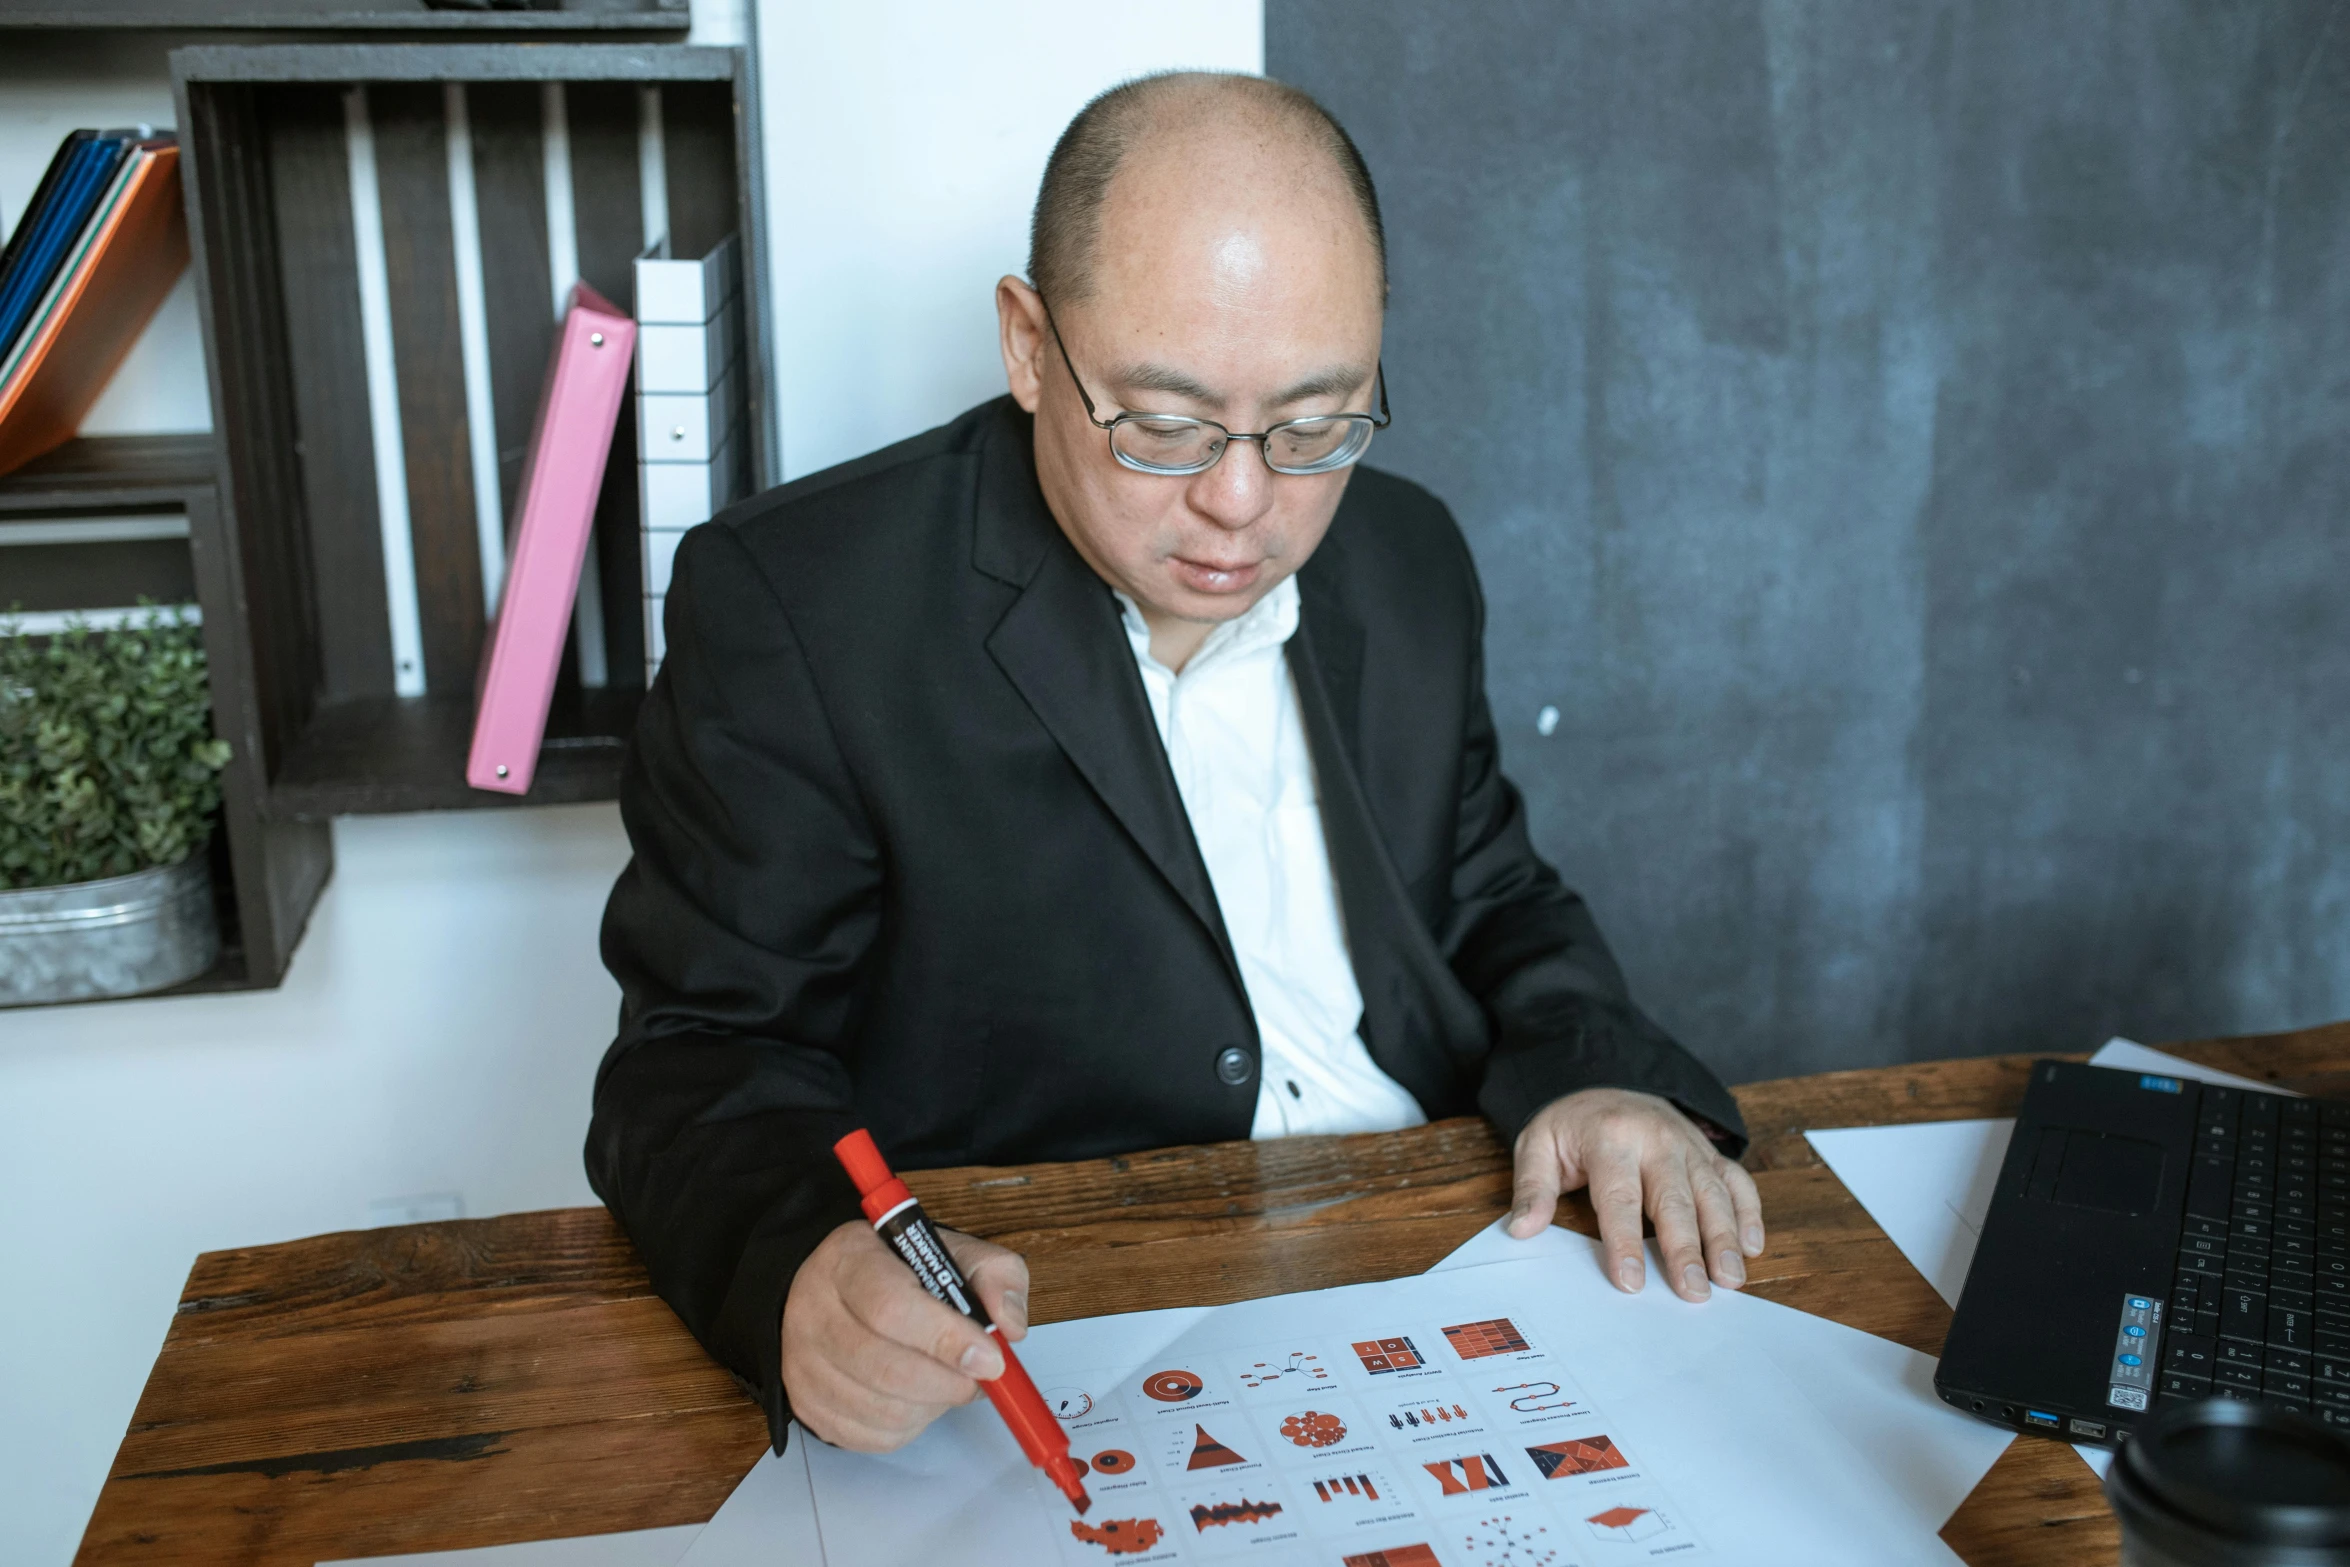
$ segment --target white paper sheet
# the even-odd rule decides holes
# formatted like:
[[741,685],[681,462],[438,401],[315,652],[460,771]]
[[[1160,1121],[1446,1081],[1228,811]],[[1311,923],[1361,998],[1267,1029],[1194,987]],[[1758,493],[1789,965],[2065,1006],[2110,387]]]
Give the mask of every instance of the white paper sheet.
[[[1425,1545],[1447,1567],[1530,1547],[1582,1565],[1672,1558],[1814,1563],[1954,1560],[1742,1328],[1752,1313],[1616,1292],[1586,1260],[1552,1258],[1441,1272],[1410,1280],[1242,1303],[1211,1312],[1100,1318],[1037,1329],[1022,1352],[1039,1383],[1093,1401],[1071,1427],[1079,1456],[1125,1455],[1088,1477],[1096,1505],[1082,1521],[1034,1474],[985,1404],[952,1413],[899,1454],[874,1459],[807,1444],[825,1558],[835,1563],[1073,1564],[1228,1560],[1336,1564],[1353,1555]],[[789,1488],[787,1463],[763,1464],[694,1545],[690,1567],[771,1567],[775,1540],[749,1521]],[[1156,1533],[1147,1549],[1114,1554],[1085,1533],[1120,1543]],[[1171,1336],[1168,1318],[1196,1318]]]
[[[317,1563],[317,1567],[676,1567],[703,1529],[702,1524],[673,1527],[437,1552],[368,1557]],[[779,1559],[789,1563],[797,1559],[787,1556]]]
[[[1912,1264],[1950,1305],[1956,1306],[2014,1125],[2011,1118],[1810,1131],[1805,1134],[1812,1147]],[[2271,1092],[2277,1087],[2221,1072],[2116,1037],[2091,1056],[2092,1064]],[[2103,1448],[2076,1446],[2076,1450],[2102,1479],[2112,1455]]]
[[2110,1040],[2090,1057],[2091,1064],[2118,1069],[2145,1071],[2181,1077],[2202,1082],[2271,1093],[2291,1094],[2279,1086],[2228,1073],[2169,1055],[2119,1037]]
[[[1723,1310],[1740,1313],[1742,1330],[1766,1352],[1876,1471],[1884,1484],[1927,1528],[1939,1530],[2014,1438],[2012,1432],[1955,1412],[1937,1397],[1932,1386],[1935,1359],[1905,1346],[1802,1311],[1741,1293],[1717,1292]],[[1601,1254],[1597,1241],[1554,1226],[1527,1240],[1513,1239],[1498,1220],[1437,1264],[1433,1271],[1545,1256],[1597,1272]],[[1666,1301],[1674,1300],[1653,1257],[1646,1288]]]
[[1956,1306],[2015,1122],[2002,1118],[1812,1131],[1805,1135],[1815,1151],[1945,1301]]

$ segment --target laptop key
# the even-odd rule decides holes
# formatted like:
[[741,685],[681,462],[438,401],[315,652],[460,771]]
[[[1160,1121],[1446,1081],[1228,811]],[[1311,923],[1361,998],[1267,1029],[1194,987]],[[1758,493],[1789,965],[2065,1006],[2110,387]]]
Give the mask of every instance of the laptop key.
[[2338,1384],[2350,1393],[2350,1358],[2322,1351],[2312,1356],[2311,1373],[2319,1382]]
[[2265,1358],[2264,1347],[2258,1343],[2240,1340],[2226,1339],[2218,1343],[2215,1359],[2218,1365],[2238,1365],[2263,1366]]
[[2223,1336],[2260,1341],[2265,1328],[2268,1305],[2266,1293],[2231,1287],[2224,1291],[2221,1310]]
[[2224,1256],[2227,1248],[2227,1239],[2222,1236],[2199,1236],[2191,1235],[2182,1238],[2181,1253],[2205,1256]]
[[2272,1372],[2279,1371],[2305,1377],[2310,1374],[2310,1358],[2307,1352],[2280,1348],[2272,1344],[2267,1351],[2264,1368]]
[[2213,1384],[2209,1377],[2193,1376],[2178,1372],[2164,1372],[2160,1380],[2160,1392],[2166,1396],[2190,1400],[2198,1400],[2210,1396]]
[[2290,1350],[2305,1350],[2311,1347],[2311,1318],[2308,1313],[2272,1306],[2268,1314],[2267,1341],[2272,1348],[2279,1347]]
[[2178,1264],[2181,1275],[2212,1276],[2223,1274],[2226,1269],[2224,1254],[2204,1253],[2182,1253]]
[[2174,1333],[2168,1338],[2163,1361],[2164,1369],[2205,1377],[2209,1376],[2219,1347],[2215,1341],[2204,1337]]
[[2262,1387],[2262,1372],[2256,1367],[2223,1363],[2216,1368],[2214,1375],[2214,1392],[2224,1394],[2227,1388],[2238,1388],[2257,1393]]

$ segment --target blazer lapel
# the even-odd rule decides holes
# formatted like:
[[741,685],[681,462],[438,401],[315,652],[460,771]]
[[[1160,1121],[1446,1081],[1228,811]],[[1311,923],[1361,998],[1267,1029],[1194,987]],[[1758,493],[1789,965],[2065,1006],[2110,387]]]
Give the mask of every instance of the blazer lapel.
[[1019,587],[1020,592],[986,640],[986,649],[1089,785],[1212,936],[1237,984],[1238,965],[1114,601],[1107,587],[1059,532],[1035,487],[1032,468],[992,442],[981,467],[976,566]]
[[1441,1044],[1446,1039],[1483,1037],[1483,1020],[1416,915],[1381,834],[1362,775],[1360,723],[1365,641],[1362,626],[1342,599],[1309,568],[1301,573],[1301,622],[1288,648],[1309,747],[1314,760],[1324,831],[1364,1010],[1360,1033],[1378,1066],[1412,1092],[1432,1117],[1456,1112],[1461,1097],[1455,1071]]

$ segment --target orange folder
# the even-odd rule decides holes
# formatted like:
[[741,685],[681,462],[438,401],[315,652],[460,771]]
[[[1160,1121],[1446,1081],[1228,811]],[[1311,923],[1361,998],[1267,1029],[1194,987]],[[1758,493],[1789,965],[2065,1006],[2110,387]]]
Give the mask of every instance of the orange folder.
[[95,229],[25,330],[25,346],[0,390],[0,474],[5,474],[70,439],[188,263],[189,254],[175,143],[156,139],[134,147],[120,176],[121,191],[92,218]]

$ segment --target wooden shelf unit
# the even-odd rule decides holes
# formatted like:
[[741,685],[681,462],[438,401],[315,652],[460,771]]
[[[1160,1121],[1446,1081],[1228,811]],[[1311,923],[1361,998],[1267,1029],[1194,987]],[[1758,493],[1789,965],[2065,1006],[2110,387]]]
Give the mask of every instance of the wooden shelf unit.
[[[748,279],[760,264],[750,182],[752,98],[743,51],[664,44],[465,42],[189,47],[171,54],[215,423],[223,442],[218,544],[240,571],[232,626],[250,650],[269,816],[279,820],[515,803],[464,785],[475,676],[486,624],[451,211],[444,83],[463,83],[478,215],[489,382],[504,506],[510,515],[553,331],[542,114],[542,84],[564,83],[578,274],[626,310],[643,235],[639,89],[659,87],[669,235],[678,251],[695,254],[736,231]],[[633,395],[615,438],[594,529],[610,685],[583,691],[568,655],[529,803],[611,798],[643,685],[641,578]],[[345,117],[352,86],[363,84],[383,220],[385,269],[425,695],[397,696]],[[754,472],[768,473],[764,378],[757,290],[746,287],[740,319]]]
[[[270,810],[252,658],[232,607],[238,602],[237,571],[225,549],[217,484],[218,448],[208,434],[76,439],[0,480],[0,532],[29,522],[176,513],[186,516],[185,570],[203,614],[215,733],[230,742],[233,756],[223,775],[221,820],[210,847],[223,948],[213,969],[168,993],[260,988],[278,985],[332,867],[331,839],[325,822],[284,819]],[[82,603],[30,607],[111,607],[133,603],[173,552],[106,543],[5,546],[49,557],[17,580],[65,584]]]
[[0,31],[177,31],[362,32],[411,35],[519,35],[533,38],[556,34],[684,34],[691,23],[687,0],[568,0],[560,5],[527,9],[436,9],[419,0],[385,0],[357,5],[347,0],[87,0],[73,7],[35,2],[27,4],[0,4]]

